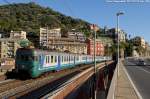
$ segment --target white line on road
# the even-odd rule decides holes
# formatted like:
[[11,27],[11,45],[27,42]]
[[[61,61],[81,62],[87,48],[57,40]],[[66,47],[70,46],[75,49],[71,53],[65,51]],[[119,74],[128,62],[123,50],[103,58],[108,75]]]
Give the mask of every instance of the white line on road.
[[145,72],[150,74],[150,72],[142,68],[138,67],[135,67],[141,70],[145,71]]
[[140,93],[136,87],[132,80],[125,67],[123,65],[123,68],[129,80],[135,91],[139,99],[143,99]]

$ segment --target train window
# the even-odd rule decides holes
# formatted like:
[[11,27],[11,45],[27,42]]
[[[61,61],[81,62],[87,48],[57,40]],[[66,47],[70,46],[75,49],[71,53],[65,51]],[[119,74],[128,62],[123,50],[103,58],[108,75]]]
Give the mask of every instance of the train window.
[[39,56],[39,61],[43,60],[42,59],[42,56]]
[[57,62],[57,56],[55,56],[55,62]]
[[64,55],[64,63],[66,61],[66,57]]
[[69,56],[66,56],[66,62],[68,57]]
[[47,64],[49,60],[48,59],[49,57],[47,55]]
[[63,63],[63,57],[62,55],[61,60]]
[[34,59],[36,61],[38,61],[38,56],[35,56]]
[[24,56],[26,62],[27,61],[32,59],[27,57],[29,56]]
[[53,63],[53,56],[51,56],[51,63]]
[[49,64],[50,57],[48,55],[48,62]]
[[47,55],[45,58],[46,64],[47,62]]
[[68,56],[66,56],[66,61],[68,61]]
[[66,63],[66,56],[64,56],[64,60]]
[[20,55],[17,55],[16,58],[18,60],[20,60],[21,56],[20,58]]
[[20,60],[24,60],[24,56],[22,54],[20,58],[22,59]]

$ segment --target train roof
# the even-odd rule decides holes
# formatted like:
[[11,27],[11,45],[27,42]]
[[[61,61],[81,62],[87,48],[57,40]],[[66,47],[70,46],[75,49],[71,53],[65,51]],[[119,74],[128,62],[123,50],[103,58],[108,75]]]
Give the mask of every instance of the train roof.
[[29,50],[34,51],[40,53],[38,52],[50,53],[63,54],[67,54],[80,55],[87,55],[85,54],[70,53],[68,52],[69,53],[65,52],[61,52],[52,50],[45,50],[34,48],[20,48],[17,50]]

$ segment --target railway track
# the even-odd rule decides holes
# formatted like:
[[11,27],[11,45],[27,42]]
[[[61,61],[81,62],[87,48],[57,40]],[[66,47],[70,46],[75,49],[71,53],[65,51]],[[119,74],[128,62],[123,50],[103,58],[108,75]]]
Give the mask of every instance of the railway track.
[[0,86],[3,85],[7,84],[8,83],[12,82],[16,79],[6,79],[8,80],[4,80],[0,81]]
[[6,79],[6,76],[4,75],[0,75],[0,82]]
[[[70,69],[64,70],[59,72],[53,73],[51,73],[44,77],[45,76],[36,79],[22,80],[16,80],[5,83],[1,84],[3,85],[0,84],[0,98],[20,98],[18,97],[26,99],[30,97],[31,99],[31,95],[32,93],[32,97],[34,95],[38,96],[36,98],[42,97],[44,95],[50,92],[51,91],[56,90],[54,89],[60,86],[60,85],[66,81],[80,72],[90,67],[92,65],[86,65],[81,67]],[[43,94],[44,89],[51,89],[49,90],[45,90],[45,91]],[[42,94],[38,94],[41,92],[42,90]],[[55,88],[53,87],[51,86],[55,86]],[[33,97],[32,98],[33,99]]]

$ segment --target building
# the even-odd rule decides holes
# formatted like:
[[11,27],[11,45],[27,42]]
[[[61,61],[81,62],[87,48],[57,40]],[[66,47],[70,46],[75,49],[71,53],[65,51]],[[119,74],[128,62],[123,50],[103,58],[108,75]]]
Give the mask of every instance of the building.
[[[111,28],[113,29],[109,29],[106,31],[107,35],[108,35],[113,38],[116,43],[117,41],[118,36],[117,33],[117,29],[115,28]],[[126,40],[126,34],[123,30],[119,29],[118,28],[119,36],[119,41],[121,42],[125,42]]]
[[68,38],[77,40],[81,42],[85,42],[86,38],[87,37],[83,34],[85,33],[79,32],[75,32],[71,31],[73,32],[68,32],[67,35]]
[[48,38],[48,47],[47,45],[48,49],[59,51],[62,52],[68,52],[82,54],[87,54],[87,44],[83,42],[80,42],[77,40],[72,39],[68,38],[50,38],[52,37]]
[[2,60],[8,58],[14,58],[16,54],[16,50],[21,47],[20,46],[19,44],[21,40],[26,39],[26,32],[24,31],[11,31],[10,36],[9,38],[0,38],[0,59]]
[[95,24],[91,24],[90,27],[90,29],[96,31],[100,30],[100,27],[99,26]]
[[150,46],[148,42],[146,42],[145,45],[145,53],[144,54],[146,55],[143,55],[149,57],[150,55]]
[[[104,46],[100,40],[98,39],[96,39],[96,55],[99,56],[103,56],[105,51],[104,50]],[[87,54],[90,55],[94,55],[94,40],[90,39],[87,39]]]
[[26,32],[24,31],[11,31],[10,36],[10,38],[15,38],[22,39],[26,39]]
[[14,58],[16,54],[16,50],[21,46],[18,44],[18,41],[21,39],[18,39],[14,38],[16,39],[8,38],[1,38],[0,41],[0,57],[1,59],[6,58]]
[[140,46],[144,48],[146,47],[144,38],[137,36],[133,38],[132,41],[135,47],[136,46]]
[[55,38],[53,37],[57,38],[61,38],[61,28],[52,29],[44,28],[40,28],[40,46],[48,46],[46,45],[47,43],[47,39],[50,38]]
[[4,58],[1,60],[0,67],[1,71],[10,71],[15,68],[15,59],[11,58]]

